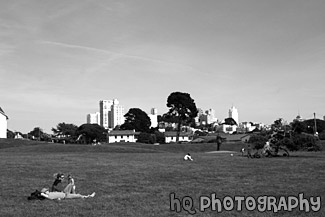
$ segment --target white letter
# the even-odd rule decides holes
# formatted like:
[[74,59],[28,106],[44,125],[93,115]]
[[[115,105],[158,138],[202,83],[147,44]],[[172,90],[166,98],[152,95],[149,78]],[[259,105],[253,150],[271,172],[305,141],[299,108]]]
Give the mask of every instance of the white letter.
[[225,198],[224,196],[223,203],[224,208],[226,211],[230,211],[233,210],[234,206],[233,199],[231,197],[227,196]]
[[237,200],[237,211],[242,211],[242,201],[245,200],[245,197],[241,196],[235,196],[234,200],[235,199],[236,202]]
[[273,211],[275,214],[278,210],[277,209],[276,202],[276,198],[272,196],[269,196],[268,199],[268,211],[272,211],[271,204],[273,207]]
[[222,205],[220,199],[218,198],[216,198],[216,194],[214,193],[215,194],[211,194],[211,198],[212,202],[211,201],[212,206],[212,210],[215,211],[216,209],[216,203],[218,206],[218,212],[221,212]]
[[[292,211],[293,209],[298,207],[298,198],[297,198],[293,196],[289,196],[288,199],[288,211]],[[291,202],[294,201],[294,204]]]
[[283,210],[285,211],[289,210],[288,209],[286,202],[285,197],[281,196],[279,202],[278,206],[278,210],[281,210],[283,206]]
[[258,202],[258,210],[259,212],[263,212],[266,211],[267,205],[267,196],[261,196],[257,198]]
[[200,199],[200,205],[199,203],[200,208],[199,208],[201,212],[202,212],[206,211],[204,210],[210,207],[211,201],[209,197],[205,196],[201,196]]
[[253,211],[256,207],[256,205],[255,198],[254,198],[250,196],[248,197],[247,197],[245,202],[246,208],[248,211]]
[[306,208],[305,212],[309,212],[310,210],[309,205],[309,201],[307,199],[303,198],[303,193],[300,193],[299,196],[300,207],[300,211],[303,211],[304,209],[304,204]]
[[[313,199],[315,198],[311,197],[310,200],[310,201],[312,205],[312,210],[315,212],[319,211],[321,207],[321,198],[320,197],[316,197],[316,203]],[[316,208],[313,207],[316,205]]]

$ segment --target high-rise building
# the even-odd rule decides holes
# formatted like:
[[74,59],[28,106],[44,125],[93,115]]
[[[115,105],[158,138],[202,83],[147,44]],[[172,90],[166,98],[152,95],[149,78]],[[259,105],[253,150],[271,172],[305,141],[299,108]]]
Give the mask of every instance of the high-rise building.
[[87,115],[87,123],[90,124],[96,124],[100,125],[100,113],[98,112],[94,113],[92,113]]
[[110,121],[109,114],[111,110],[111,105],[112,107],[113,101],[111,100],[100,100],[99,104],[100,116],[100,126],[102,126],[106,129],[110,128],[109,127]]
[[150,118],[151,122],[151,127],[155,127],[154,128],[158,126],[158,110],[156,108],[152,108],[151,111],[150,115],[149,113],[148,116]]
[[229,117],[234,119],[235,120],[237,124],[239,124],[238,113],[237,107],[236,109],[233,105],[229,110]]
[[109,124],[109,128],[113,128],[117,126],[117,125],[121,125],[123,124],[125,120],[124,115],[124,107],[121,105],[120,105],[118,100],[116,99],[114,99],[112,103],[111,108],[109,114],[110,120]]

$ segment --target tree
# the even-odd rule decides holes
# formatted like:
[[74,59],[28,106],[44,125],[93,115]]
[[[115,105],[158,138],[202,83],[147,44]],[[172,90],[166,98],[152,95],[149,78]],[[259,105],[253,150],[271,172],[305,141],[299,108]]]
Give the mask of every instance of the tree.
[[86,143],[92,143],[94,140],[99,141],[106,141],[107,137],[107,132],[104,127],[100,126],[97,124],[84,124],[80,126],[79,126],[76,132],[79,135],[83,135],[84,138]]
[[183,124],[185,125],[191,123],[193,118],[197,117],[198,111],[194,101],[188,93],[176,92],[172,92],[169,96],[167,100],[167,106],[169,109],[168,113],[167,111],[167,116],[173,117],[177,118],[177,124],[178,122],[177,129],[177,133],[176,142],[180,141],[179,140],[179,136],[182,123]]
[[29,136],[30,135],[34,138],[32,139],[38,138],[38,140],[41,140],[43,134],[44,134],[43,130],[39,127],[35,127],[32,131],[29,132]]
[[151,121],[147,114],[145,112],[138,108],[131,108],[128,112],[128,113],[124,115],[125,119],[125,123],[120,126],[120,129],[125,130],[134,130],[138,132],[149,132],[151,124]]
[[266,136],[264,136],[260,134],[252,134],[250,138],[249,139],[248,143],[249,143],[254,145],[254,149],[258,150],[263,148],[265,144],[268,140],[268,137]]
[[322,133],[320,132],[325,131],[325,121],[323,120],[318,119],[314,120],[315,119],[308,119],[310,120],[305,120],[304,123],[305,123],[307,127],[306,132],[312,134],[314,134],[315,126],[315,120],[316,122],[316,128],[318,133]]
[[307,127],[306,123],[299,121],[293,121],[295,122],[291,123],[292,131],[296,133],[301,134],[302,132],[306,132]]
[[15,137],[15,133],[8,129],[7,130],[7,138],[10,139],[16,138]]
[[58,135],[62,135],[66,137],[72,137],[76,135],[76,131],[78,128],[79,127],[73,124],[67,124],[63,122],[61,123],[59,123],[56,128],[52,128],[52,132]]

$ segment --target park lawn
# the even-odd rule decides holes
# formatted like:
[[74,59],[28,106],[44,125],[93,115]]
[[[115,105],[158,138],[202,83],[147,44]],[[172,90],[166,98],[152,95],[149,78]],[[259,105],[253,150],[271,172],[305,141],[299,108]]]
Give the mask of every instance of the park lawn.
[[[170,202],[172,193],[180,200],[186,196],[191,197],[193,202],[192,210],[196,209],[196,216],[325,216],[325,163],[325,152],[293,152],[290,157],[251,159],[243,157],[236,151],[232,157],[228,152],[215,154],[206,152],[215,150],[215,145],[207,144],[157,145],[131,144],[104,144],[100,146],[49,144],[18,145],[11,148],[0,148],[0,173],[2,177],[0,181],[1,190],[0,199],[1,205],[0,216],[137,216],[191,216],[185,209],[179,212],[171,211]],[[263,195],[276,196],[296,196],[300,193],[304,193],[305,198],[321,196],[321,211],[308,213],[295,209],[291,212],[281,211],[275,214],[270,211],[262,213],[255,211],[249,211],[244,208],[240,211],[224,211],[219,213],[210,209],[201,212],[199,208],[200,196],[209,196],[214,193],[221,199],[227,196],[251,196],[256,198]],[[78,193],[89,194],[96,191],[96,197],[87,199],[76,199],[56,201],[28,201],[27,196],[36,189],[40,189],[51,185],[54,179],[52,175],[59,171],[74,175]],[[223,144],[223,150],[239,150],[242,144]],[[186,162],[181,159],[189,151],[192,155],[194,162]]]

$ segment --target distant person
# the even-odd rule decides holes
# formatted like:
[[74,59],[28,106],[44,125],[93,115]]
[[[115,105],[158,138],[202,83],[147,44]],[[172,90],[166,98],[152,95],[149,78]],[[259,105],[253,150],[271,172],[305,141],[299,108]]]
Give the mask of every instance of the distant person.
[[66,193],[70,193],[74,194],[76,193],[75,189],[76,190],[75,182],[74,179],[70,173],[67,177],[68,179],[68,185],[64,188],[63,192]]
[[190,153],[187,153],[184,157],[183,159],[186,161],[193,161],[192,157],[191,157]]
[[51,188],[51,192],[61,192],[63,191],[62,182],[64,179],[64,174],[62,173],[56,173],[52,176],[54,176],[55,180]]
[[217,146],[217,151],[221,150],[220,149],[220,147],[222,143],[222,137],[218,134],[216,138]]
[[240,152],[241,152],[242,156],[244,156],[245,150],[245,148],[242,148]]
[[253,158],[252,154],[251,153],[251,149],[252,151],[251,146],[252,145],[248,144],[247,149],[247,157],[249,158]]
[[60,192],[50,192],[48,188],[43,188],[41,191],[41,196],[42,196],[46,199],[54,200],[69,199],[86,198],[91,198],[95,196],[95,192],[91,193],[93,194],[87,195],[75,194]]

